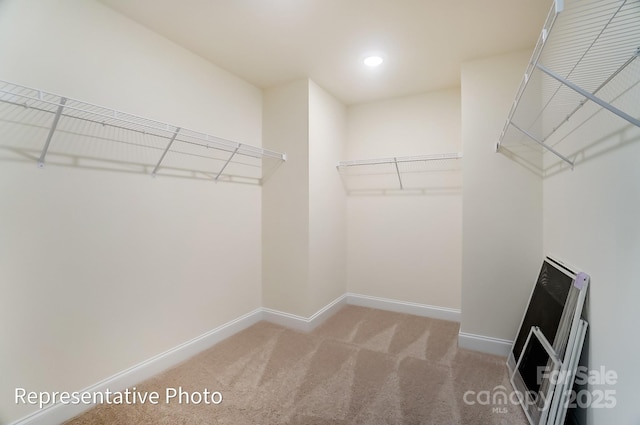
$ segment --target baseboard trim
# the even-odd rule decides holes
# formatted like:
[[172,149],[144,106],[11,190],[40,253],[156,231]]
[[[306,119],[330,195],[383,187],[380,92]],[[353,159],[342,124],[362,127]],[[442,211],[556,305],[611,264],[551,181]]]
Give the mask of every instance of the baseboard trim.
[[[263,319],[263,309],[257,309],[188,341],[101,381],[80,391],[81,392],[104,392],[108,389],[114,392],[129,388],[213,346],[224,339],[249,327]],[[62,423],[78,415],[91,408],[94,404],[62,404],[58,403],[39,410],[10,424],[13,425],[48,425]]]
[[461,332],[459,332],[458,339],[458,346],[461,348],[472,350],[505,357],[507,356],[512,346],[513,341],[479,335]]
[[456,322],[460,323],[461,317],[461,312],[457,309],[448,308],[396,300],[351,293],[346,293],[347,304],[384,310],[444,320]]
[[[305,332],[310,332],[347,304],[458,322],[460,322],[460,314],[459,310],[351,293],[346,293],[331,302],[308,318],[267,308],[259,308],[222,325],[206,333],[101,381],[82,390],[79,392],[104,392],[108,389],[113,392],[125,390],[213,346],[223,340],[263,320]],[[48,406],[11,423],[10,425],[46,425],[62,423],[90,409],[94,404],[58,404]]]
[[346,304],[346,293],[331,302],[308,318],[268,308],[263,308],[263,320],[293,329],[305,332],[310,332],[335,313],[344,305]]

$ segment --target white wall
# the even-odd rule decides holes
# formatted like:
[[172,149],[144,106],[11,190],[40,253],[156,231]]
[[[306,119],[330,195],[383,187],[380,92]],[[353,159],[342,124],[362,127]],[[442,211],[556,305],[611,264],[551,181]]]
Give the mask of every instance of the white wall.
[[346,133],[346,107],[309,79],[309,258],[309,314],[313,314],[346,292],[347,264],[346,242],[347,238],[346,205],[345,193],[335,166],[344,156]]
[[[433,181],[442,182],[438,175],[427,176],[426,191],[372,191],[368,193],[354,193],[348,197],[348,291],[354,293],[456,309],[460,308],[461,257],[462,235],[461,223],[462,203],[460,175],[458,171],[453,185],[445,189],[430,187]],[[348,107],[348,131],[346,159],[367,159],[455,152],[461,151],[460,130],[460,91],[456,89],[445,90]],[[396,184],[396,177],[391,174],[392,184]]]
[[[590,293],[585,311],[590,325],[587,346],[582,358],[591,371],[616,371],[618,379],[615,385],[591,385],[586,388],[595,401],[606,390],[614,390],[615,408],[593,408],[578,412],[583,424],[637,423],[640,419],[637,409],[637,383],[640,379],[636,356],[640,348],[634,324],[638,317],[636,302],[639,298],[640,250],[640,194],[638,161],[640,157],[640,130],[604,110],[576,130],[561,128],[550,141],[554,146],[558,138],[563,141],[555,148],[576,161],[574,171],[558,166],[559,160],[547,152],[544,159],[545,179],[540,179],[506,156],[491,153],[503,124],[530,53],[523,52],[466,63],[462,69],[462,89],[463,143],[465,152],[463,225],[464,229],[462,323],[462,332],[513,340],[544,253],[552,255],[591,275]],[[640,90],[636,87],[617,100],[617,105],[635,111]],[[579,122],[594,110],[589,103],[572,118],[572,122]]]
[[[589,389],[595,398],[605,390],[615,390],[616,408],[587,409],[587,424],[616,423],[639,423],[638,400],[638,385],[640,374],[637,359],[640,348],[637,325],[640,315],[637,305],[640,295],[640,184],[640,129],[616,117],[607,111],[602,111],[593,117],[589,122],[570,134],[556,149],[570,155],[578,154],[574,170],[567,170],[551,175],[544,180],[544,249],[589,274],[591,278],[588,302],[589,348],[583,355],[587,355],[589,370],[616,371],[619,381],[614,385],[592,385]],[[636,86],[618,101],[626,111],[637,110],[640,87]],[[589,104],[571,120],[580,123],[582,113],[589,109]],[[545,165],[550,166],[555,160],[547,155]]]
[[[0,389],[0,423],[7,423],[32,411],[12,403],[15,386],[34,391],[80,390],[261,306],[261,189],[256,186],[159,177],[154,180],[147,175],[51,166],[39,171],[34,160],[18,157],[5,148],[19,141],[0,137]],[[18,0],[0,2],[0,78],[255,145],[261,144],[261,91],[91,0]]]
[[288,160],[265,184],[263,190],[263,299],[265,307],[307,318],[346,292],[346,208],[344,191],[334,166],[342,155],[345,135],[345,107],[311,80],[301,79],[265,90],[263,139],[266,147],[287,152]]
[[309,89],[307,78],[269,89],[264,91],[263,114],[263,141],[265,147],[287,153],[288,159],[263,185],[262,208],[263,237],[262,241],[263,261],[263,303],[265,307],[306,317],[308,309],[307,303],[309,266]]
[[461,332],[507,340],[514,339],[542,260],[542,183],[539,177],[506,156],[495,152],[494,147],[498,139],[531,53],[529,50],[465,63],[461,70],[462,108],[462,141],[465,155],[463,173],[464,185],[462,271],[462,313]]

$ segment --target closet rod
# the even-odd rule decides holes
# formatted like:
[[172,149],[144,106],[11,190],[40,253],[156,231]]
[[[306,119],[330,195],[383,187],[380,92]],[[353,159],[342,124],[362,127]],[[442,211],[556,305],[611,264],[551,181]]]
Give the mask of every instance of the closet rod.
[[[141,134],[149,134],[170,139],[178,127],[165,123],[85,102],[75,100],[8,82],[0,79],[0,102],[11,105],[32,109],[40,112],[55,113],[51,110],[36,106],[38,104],[44,104],[59,107],[61,102],[49,100],[45,96],[53,96],[59,99],[65,99],[64,111],[76,112],[76,114],[60,112],[60,117],[69,118],[116,128]],[[183,130],[176,140],[193,145],[232,152],[238,147],[238,143],[222,138],[192,131]],[[278,152],[243,144],[237,153],[259,159],[265,157],[269,157],[286,161],[286,155]],[[24,103],[5,99],[2,94],[9,98],[18,98],[23,99]],[[30,90],[33,94],[23,92],[26,90]],[[29,105],[28,100],[34,103]],[[194,140],[185,140],[186,137]]]
[[361,160],[354,160],[340,161],[336,168],[345,167],[367,165],[394,164],[409,162],[428,161],[459,159],[463,157],[462,153],[447,153],[443,154],[436,154],[416,156],[397,157]]

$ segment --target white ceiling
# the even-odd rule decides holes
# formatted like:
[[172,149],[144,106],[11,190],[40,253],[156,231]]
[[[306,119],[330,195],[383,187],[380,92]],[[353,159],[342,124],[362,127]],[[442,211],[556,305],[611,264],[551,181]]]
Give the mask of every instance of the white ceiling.
[[[99,0],[105,4],[156,32],[262,89],[299,78],[309,77],[345,103],[350,104],[459,86],[460,62],[525,48],[533,48],[551,4],[549,0],[180,0]],[[365,54],[377,51],[383,53],[386,61],[377,69],[366,68],[361,62]]]

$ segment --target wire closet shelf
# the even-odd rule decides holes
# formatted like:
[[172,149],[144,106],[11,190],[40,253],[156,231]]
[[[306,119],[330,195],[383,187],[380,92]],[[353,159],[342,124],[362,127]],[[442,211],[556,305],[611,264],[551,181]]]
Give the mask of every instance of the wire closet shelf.
[[382,158],[373,159],[340,161],[337,166],[338,171],[345,182],[345,186],[348,191],[370,189],[384,189],[389,190],[422,189],[436,182],[441,182],[442,179],[433,179],[435,174],[442,176],[442,172],[453,171],[460,171],[459,159],[463,157],[462,153],[444,153],[438,154]]
[[605,109],[634,126],[640,127],[640,0],[555,0],[548,16],[501,134],[497,150],[506,153],[504,149],[543,171],[543,153],[550,152],[572,169],[580,150],[561,146],[572,133]]
[[285,154],[242,143],[232,141],[161,122],[12,83],[0,80],[0,126],[3,136],[0,147],[18,153],[21,158],[37,158],[38,167],[44,167],[46,160],[59,165],[81,165],[126,171],[186,177],[190,177],[261,184],[269,165],[273,168],[286,159]]

